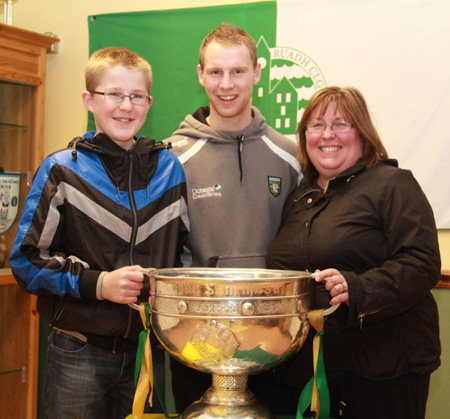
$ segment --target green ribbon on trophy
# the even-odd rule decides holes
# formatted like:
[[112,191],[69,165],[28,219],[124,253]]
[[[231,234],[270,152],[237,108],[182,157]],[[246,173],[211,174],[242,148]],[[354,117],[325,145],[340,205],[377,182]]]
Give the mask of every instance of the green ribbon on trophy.
[[309,321],[311,326],[317,331],[313,341],[313,351],[314,375],[301,392],[298,403],[296,419],[303,419],[303,415],[310,404],[311,406],[310,410],[315,413],[314,419],[330,419],[330,400],[324,365],[323,354],[324,313],[324,309],[311,311],[309,314]]

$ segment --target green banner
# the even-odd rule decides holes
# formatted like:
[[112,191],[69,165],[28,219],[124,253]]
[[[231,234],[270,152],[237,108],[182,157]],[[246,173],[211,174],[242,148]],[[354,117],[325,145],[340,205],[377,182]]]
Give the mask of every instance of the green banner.
[[[154,82],[151,94],[154,101],[144,125],[139,134],[159,140],[169,137],[178,127],[187,114],[192,114],[197,108],[208,104],[208,99],[198,81],[197,68],[200,44],[206,35],[224,22],[230,22],[242,28],[258,41],[262,35],[269,45],[276,45],[276,1],[265,1],[254,3],[246,3],[237,5],[136,12],[95,15],[88,17],[89,29],[89,54],[99,49],[112,46],[124,47],[135,51],[147,59],[152,65]],[[91,115],[89,113],[88,129],[96,129]]]

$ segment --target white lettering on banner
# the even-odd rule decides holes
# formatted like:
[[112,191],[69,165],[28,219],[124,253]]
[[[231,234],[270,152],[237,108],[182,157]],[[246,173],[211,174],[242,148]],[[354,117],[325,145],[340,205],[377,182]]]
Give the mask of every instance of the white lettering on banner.
[[283,59],[291,61],[296,63],[315,79],[319,79],[316,84],[316,88],[320,88],[325,86],[324,78],[322,74],[317,66],[311,58],[300,52],[294,49],[285,47],[276,47],[271,49],[271,59]]

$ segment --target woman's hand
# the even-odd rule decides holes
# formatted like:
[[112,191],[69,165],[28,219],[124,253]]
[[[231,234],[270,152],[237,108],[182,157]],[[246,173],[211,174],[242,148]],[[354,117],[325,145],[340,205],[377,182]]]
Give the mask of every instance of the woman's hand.
[[317,270],[313,275],[317,283],[318,282],[322,282],[325,284],[325,288],[329,291],[332,298],[330,302],[331,305],[342,303],[346,303],[348,306],[349,296],[348,289],[348,285],[345,279],[338,270],[334,269],[327,269],[322,271]]

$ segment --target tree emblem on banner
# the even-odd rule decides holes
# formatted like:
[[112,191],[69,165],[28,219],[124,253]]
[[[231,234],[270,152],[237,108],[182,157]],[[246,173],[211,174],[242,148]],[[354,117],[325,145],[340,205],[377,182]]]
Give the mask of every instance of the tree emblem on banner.
[[279,132],[285,135],[294,134],[308,102],[314,92],[326,86],[325,79],[318,65],[308,56],[302,52],[288,47],[280,47],[270,48],[262,35],[257,43],[258,61],[261,65],[261,80],[254,90],[252,99],[253,103],[261,112],[265,116],[267,123]]

